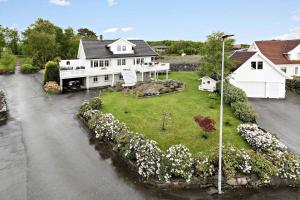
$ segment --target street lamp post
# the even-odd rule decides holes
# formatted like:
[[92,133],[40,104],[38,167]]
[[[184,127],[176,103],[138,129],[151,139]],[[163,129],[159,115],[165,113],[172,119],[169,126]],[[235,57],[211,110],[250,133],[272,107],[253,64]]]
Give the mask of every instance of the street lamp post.
[[221,81],[221,96],[220,113],[220,125],[219,142],[219,161],[218,178],[218,193],[221,194],[222,194],[222,190],[221,186],[222,180],[222,138],[223,120],[223,91],[224,73],[224,66],[225,42],[226,38],[228,38],[233,36],[235,35],[226,35],[222,36],[222,64]]

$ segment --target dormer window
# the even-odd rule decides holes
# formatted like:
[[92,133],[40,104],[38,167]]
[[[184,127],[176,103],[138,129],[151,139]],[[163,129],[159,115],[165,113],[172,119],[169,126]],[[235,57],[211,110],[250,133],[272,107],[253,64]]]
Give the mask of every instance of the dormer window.
[[123,51],[126,51],[126,45],[123,45],[122,48]]
[[251,69],[256,69],[256,62],[251,62]]
[[257,63],[257,69],[262,70],[263,68],[263,63],[264,62],[260,61],[258,62]]
[[118,45],[117,47],[117,51],[121,51],[121,45]]

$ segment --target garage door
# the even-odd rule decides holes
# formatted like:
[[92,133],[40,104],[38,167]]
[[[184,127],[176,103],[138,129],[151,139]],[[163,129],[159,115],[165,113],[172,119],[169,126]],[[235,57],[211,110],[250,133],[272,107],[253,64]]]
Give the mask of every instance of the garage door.
[[238,82],[239,87],[245,91],[248,97],[254,97],[265,98],[266,94],[266,83],[264,82],[240,82],[239,84]]
[[285,88],[284,83],[272,82],[240,82],[236,83],[236,86],[244,90],[246,93],[248,97],[263,98],[284,98],[285,96]]
[[266,85],[266,89],[267,93],[266,94],[268,98],[282,98],[281,95],[282,97],[281,92],[281,87],[282,89],[281,85],[283,84],[274,82],[268,82]]

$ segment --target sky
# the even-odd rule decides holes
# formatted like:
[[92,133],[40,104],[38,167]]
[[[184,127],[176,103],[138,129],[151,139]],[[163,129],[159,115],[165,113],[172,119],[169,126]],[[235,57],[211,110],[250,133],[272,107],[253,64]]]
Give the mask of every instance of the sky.
[[17,29],[22,31],[40,17],[49,20],[55,24],[65,28],[70,26],[76,30],[83,27],[91,29],[99,35],[101,34],[107,39],[125,38],[151,40],[187,40],[204,41],[209,34],[216,31],[222,31],[226,33],[235,34],[236,43],[250,43],[256,40],[281,39],[289,39],[300,38],[300,0],[0,0],[0,25]]

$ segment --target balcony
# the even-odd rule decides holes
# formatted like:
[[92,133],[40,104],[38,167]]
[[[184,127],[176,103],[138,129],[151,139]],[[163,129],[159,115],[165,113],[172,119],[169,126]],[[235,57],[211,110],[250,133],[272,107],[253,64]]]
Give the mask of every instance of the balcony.
[[150,62],[152,63],[145,63],[141,65],[137,65],[136,68],[136,70],[142,72],[159,71],[165,71],[170,69],[170,64],[168,63]]
[[145,63],[140,65],[126,66],[118,66],[100,67],[96,67],[90,68],[90,66],[78,65],[76,65],[77,63],[73,65],[60,65],[60,75],[61,79],[77,78],[82,77],[110,74],[116,74],[121,73],[123,69],[127,69],[129,68],[135,71],[144,72],[164,71],[169,70],[169,63],[158,63],[153,62],[149,63]]

